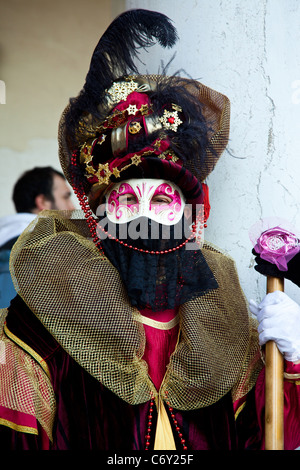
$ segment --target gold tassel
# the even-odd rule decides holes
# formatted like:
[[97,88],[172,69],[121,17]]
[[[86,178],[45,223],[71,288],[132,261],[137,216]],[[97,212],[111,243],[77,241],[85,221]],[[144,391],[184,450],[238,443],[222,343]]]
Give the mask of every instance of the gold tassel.
[[154,450],[176,450],[176,448],[172,430],[170,422],[163,402],[159,396],[158,409],[158,416],[156,430],[154,446]]

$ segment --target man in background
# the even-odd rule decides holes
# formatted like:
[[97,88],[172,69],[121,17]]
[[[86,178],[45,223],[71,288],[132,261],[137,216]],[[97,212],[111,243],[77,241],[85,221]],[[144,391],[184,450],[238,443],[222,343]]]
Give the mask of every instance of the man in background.
[[9,260],[11,248],[21,233],[36,216],[41,210],[73,210],[74,206],[71,198],[72,193],[62,173],[49,166],[47,167],[36,167],[23,173],[14,185],[12,197],[15,206],[16,214],[6,216],[0,219],[0,308],[8,307],[11,299],[16,295],[9,271]]

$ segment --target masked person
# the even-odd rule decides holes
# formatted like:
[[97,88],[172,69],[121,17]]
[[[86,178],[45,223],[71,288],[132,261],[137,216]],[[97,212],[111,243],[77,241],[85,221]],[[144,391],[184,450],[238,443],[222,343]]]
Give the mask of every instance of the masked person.
[[[264,374],[256,326],[250,317],[232,259],[213,246],[198,239],[209,214],[208,190],[204,183],[227,144],[229,129],[229,101],[225,96],[191,79],[161,75],[140,76],[133,62],[138,47],[148,47],[157,40],[164,47],[171,47],[177,38],[175,29],[167,17],[159,13],[142,10],[132,10],[124,13],[113,22],[100,40],[95,50],[83,90],[65,109],[59,127],[59,144],[62,169],[78,197],[83,212],[44,212],[19,240],[13,250],[11,263],[18,294],[8,309],[1,339],[5,356],[1,372],[1,444],[18,449],[54,449],[143,450],[258,449],[263,448]],[[289,406],[298,402],[297,387],[292,380],[285,385]],[[290,449],[299,445],[299,432],[286,435],[286,444]],[[299,428],[296,418],[293,429]]]

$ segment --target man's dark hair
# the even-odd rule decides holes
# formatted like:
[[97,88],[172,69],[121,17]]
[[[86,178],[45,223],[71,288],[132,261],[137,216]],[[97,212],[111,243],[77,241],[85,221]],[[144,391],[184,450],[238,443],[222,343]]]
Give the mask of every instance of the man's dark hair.
[[52,202],[54,202],[52,191],[53,189],[53,178],[55,174],[65,179],[62,173],[50,167],[36,167],[25,172],[17,181],[14,186],[12,198],[15,206],[16,212],[30,212],[36,208],[35,200],[36,196],[43,194],[46,198]]

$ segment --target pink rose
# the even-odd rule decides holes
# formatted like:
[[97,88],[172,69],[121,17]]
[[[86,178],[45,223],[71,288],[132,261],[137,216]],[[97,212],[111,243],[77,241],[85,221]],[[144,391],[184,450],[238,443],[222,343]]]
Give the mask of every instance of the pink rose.
[[263,259],[276,265],[279,270],[283,271],[287,271],[287,264],[300,250],[300,243],[298,238],[292,233],[280,227],[274,227],[263,232],[258,239],[254,249],[260,256]]

